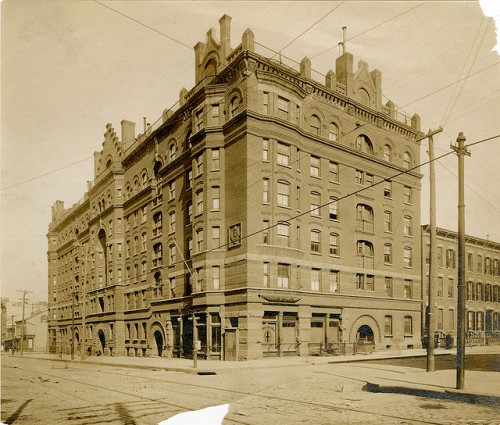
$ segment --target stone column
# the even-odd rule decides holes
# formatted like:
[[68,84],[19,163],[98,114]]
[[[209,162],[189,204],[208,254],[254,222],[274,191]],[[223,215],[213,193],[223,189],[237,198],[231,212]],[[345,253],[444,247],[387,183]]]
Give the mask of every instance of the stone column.
[[249,311],[242,313],[239,318],[239,358],[247,360],[254,359],[258,359],[263,357],[262,350],[262,321],[263,311],[262,304],[248,304]]
[[277,330],[278,352],[278,356],[281,357],[283,356],[282,346],[281,345],[283,341],[282,333],[283,325],[283,312],[279,312],[278,314],[277,321]]

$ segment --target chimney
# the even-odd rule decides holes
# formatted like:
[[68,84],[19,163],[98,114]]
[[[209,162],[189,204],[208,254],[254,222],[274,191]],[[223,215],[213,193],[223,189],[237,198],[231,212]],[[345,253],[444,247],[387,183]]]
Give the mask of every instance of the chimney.
[[336,88],[336,78],[335,74],[333,70],[329,70],[325,78],[325,85],[330,89],[335,90]]
[[231,53],[230,38],[230,29],[231,17],[225,14],[219,19],[220,29],[220,40],[221,48],[220,46],[221,57],[221,61],[222,65],[227,65],[227,56]]
[[242,49],[254,52],[255,50],[255,38],[254,34],[251,30],[247,28],[243,34],[242,37]]
[[343,55],[336,59],[336,70],[337,82],[344,85],[346,88],[346,94],[351,97],[353,89],[353,55],[347,52],[343,54]]
[[124,146],[130,144],[135,138],[135,123],[127,120],[122,120],[121,123],[121,139],[122,143]]

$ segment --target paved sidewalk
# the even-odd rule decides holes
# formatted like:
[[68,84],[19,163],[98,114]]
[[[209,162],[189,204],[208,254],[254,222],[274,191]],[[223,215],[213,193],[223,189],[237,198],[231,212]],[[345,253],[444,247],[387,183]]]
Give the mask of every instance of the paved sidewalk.
[[[24,353],[23,357],[87,364],[171,371],[198,374],[212,374],[229,373],[233,370],[321,365],[329,366],[329,373],[336,374],[340,377],[366,383],[365,389],[374,392],[386,392],[401,393],[438,398],[447,398],[467,402],[492,404],[500,407],[500,346],[466,348],[466,354],[498,354],[499,372],[486,372],[465,370],[465,390],[456,390],[456,371],[452,369],[429,372],[419,368],[385,365],[365,362],[369,360],[420,357],[425,357],[427,351],[419,349],[377,352],[365,355],[345,356],[263,358],[258,360],[236,361],[198,360],[196,370],[193,366],[193,359],[169,359],[154,357],[119,357],[91,356],[81,360],[78,356],[72,361],[68,355],[61,356],[54,354]],[[456,354],[456,350],[435,349],[436,356]]]

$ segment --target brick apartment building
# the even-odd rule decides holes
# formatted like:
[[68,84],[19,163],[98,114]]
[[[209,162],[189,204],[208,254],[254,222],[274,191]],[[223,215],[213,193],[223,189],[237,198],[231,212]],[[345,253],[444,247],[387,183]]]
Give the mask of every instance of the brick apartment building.
[[[480,345],[500,342],[500,301],[499,297],[500,279],[500,243],[466,235],[465,259],[466,307],[466,343]],[[439,228],[436,230],[437,242],[435,251],[437,272],[437,280],[434,284],[436,304],[435,309],[436,329],[441,346],[446,344],[446,336],[455,345],[457,333],[458,267],[458,237],[456,232]],[[422,246],[424,250],[423,256],[427,260],[422,263],[422,276],[424,300],[424,305],[428,307],[430,240],[430,226],[424,225],[422,229]],[[422,332],[426,334],[425,327]]]
[[152,356],[192,356],[194,318],[199,342],[198,355],[211,359],[253,359],[265,356],[306,355],[368,346],[374,349],[421,347],[421,260],[419,143],[414,141],[421,135],[419,116],[407,117],[399,113],[392,102],[382,103],[382,75],[361,60],[355,70],[351,53],[343,52],[321,83],[313,79],[310,59],[304,57],[297,71],[272,57],[277,56],[255,41],[252,30],[246,29],[238,46],[230,47],[230,16],[220,18],[220,43],[209,30],[205,42],[195,45],[195,86],[189,91],[181,89],[178,109],[165,111],[162,122],[137,134],[133,122],[122,120],[120,136],[108,123],[101,151],[94,153],[95,175],[81,201],[66,210],[62,201],[55,201],[48,233],[49,348],[53,352],[69,352],[73,334],[76,349],[107,355]]

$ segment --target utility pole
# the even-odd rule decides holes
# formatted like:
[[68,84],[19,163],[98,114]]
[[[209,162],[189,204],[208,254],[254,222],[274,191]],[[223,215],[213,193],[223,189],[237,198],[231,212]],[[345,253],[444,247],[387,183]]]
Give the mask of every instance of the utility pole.
[[84,360],[85,356],[86,348],[86,277],[87,255],[87,250],[84,244],[83,246],[84,252],[83,276],[82,287],[83,291],[82,298],[82,327],[81,350],[80,352],[81,360]]
[[17,292],[23,292],[22,305],[22,319],[21,332],[20,353],[21,357],[23,354],[24,348],[25,328],[25,310],[26,298],[26,294],[32,291],[22,290],[17,290]]
[[[427,316],[428,332],[427,357],[427,372],[433,372],[435,369],[434,348],[434,337],[436,325],[435,320],[435,285],[437,277],[436,258],[436,193],[435,178],[434,155],[434,149],[433,136],[436,132],[433,133],[429,132],[429,149],[430,183],[430,242],[429,277],[428,304]],[[442,131],[441,126],[438,132]]]
[[465,310],[466,299],[465,276],[465,212],[464,189],[464,155],[470,156],[470,152],[465,148],[465,136],[461,131],[457,138],[457,146],[451,146],[457,155],[459,172],[458,179],[458,295],[457,318],[457,334],[456,389],[464,389],[465,373],[465,327],[466,323]]

